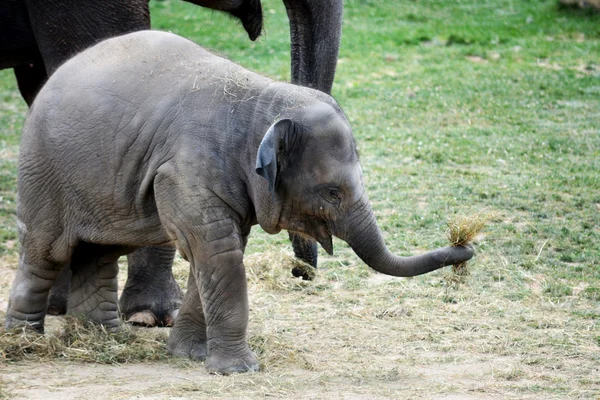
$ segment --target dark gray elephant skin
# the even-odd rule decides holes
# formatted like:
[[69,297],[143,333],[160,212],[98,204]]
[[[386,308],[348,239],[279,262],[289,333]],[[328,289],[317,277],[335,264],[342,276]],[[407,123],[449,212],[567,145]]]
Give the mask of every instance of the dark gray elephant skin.
[[[104,39],[135,31],[150,29],[150,14],[147,0],[112,0],[104,3],[93,0],[8,0],[0,3],[0,68],[14,68],[19,88],[24,99],[30,105],[44,82],[59,66],[72,56]],[[186,0],[192,3],[202,6],[227,12],[236,17],[241,21],[250,38],[254,40],[260,35],[262,28],[262,10],[260,0]]]
[[[30,106],[41,86],[56,69],[70,57],[106,38],[150,28],[148,0],[118,0],[100,3],[95,0],[59,0],[55,1],[37,0],[11,0],[0,3],[0,69],[14,68],[20,92]],[[290,21],[292,65],[292,82],[324,91],[329,93],[333,82],[341,34],[343,0],[284,0]],[[171,265],[174,254],[170,247],[161,247],[137,251],[129,255],[128,281],[120,301],[121,312],[130,321],[146,325],[170,325],[181,303],[182,293],[171,275]],[[240,20],[252,41],[260,35],[262,28],[262,8],[259,0],[186,0],[197,5],[227,12]],[[67,267],[51,293],[48,311],[54,315],[66,312],[70,273]],[[315,267],[317,263],[317,251],[315,242],[290,233],[296,256]],[[293,274],[308,279],[308,275],[296,268]],[[146,267],[148,263],[156,266],[152,270]]]
[[246,337],[249,312],[243,254],[252,225],[259,224],[268,233],[277,233],[284,229],[317,241],[331,254],[332,234],[348,242],[360,258],[379,272],[397,276],[413,276],[470,259],[474,250],[466,247],[449,247],[407,258],[392,255],[385,245],[366,197],[353,137],[345,115],[331,97],[319,91],[290,84],[274,82],[209,53],[186,39],[165,32],[143,31],[108,40],[71,59],[56,72],[40,92],[25,123],[18,172],[19,201],[17,211],[21,248],[19,266],[11,291],[6,318],[8,328],[26,325],[42,333],[48,292],[62,267],[70,263],[74,274],[68,310],[111,328],[117,325],[116,258],[140,246],[175,245],[190,265],[188,288],[167,344],[170,353],[205,361],[208,372],[227,373],[258,370],[258,360],[248,347]]

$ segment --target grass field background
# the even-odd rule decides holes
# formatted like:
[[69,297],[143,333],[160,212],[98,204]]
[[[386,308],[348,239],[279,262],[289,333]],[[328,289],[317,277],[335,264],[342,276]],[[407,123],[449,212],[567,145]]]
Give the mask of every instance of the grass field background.
[[[357,139],[367,190],[391,251],[406,255],[444,245],[447,220],[458,214],[488,213],[494,215],[476,244],[476,256],[465,284],[450,285],[447,270],[412,279],[388,279],[369,270],[341,241],[335,241],[336,253],[332,258],[322,251],[317,279],[309,284],[293,280],[284,260],[292,251],[286,235],[270,236],[255,228],[247,250],[251,300],[250,342],[261,357],[264,373],[230,378],[199,377],[202,383],[171,384],[174,393],[189,397],[258,398],[262,396],[320,398],[448,398],[598,398],[600,383],[600,15],[560,8],[555,0],[468,0],[438,1],[346,0],[342,43],[333,94],[347,114]],[[265,33],[252,44],[239,24],[228,17],[176,0],[151,2],[153,28],[178,33],[246,67],[278,80],[289,80],[289,28],[283,5],[275,0],[264,0]],[[14,217],[18,144],[26,107],[16,90],[12,71],[0,71],[0,250],[5,264],[0,284],[0,317],[4,312],[18,250]],[[0,392],[26,394],[24,384],[18,382],[35,361],[4,361],[0,367],[8,372],[0,381]],[[181,282],[185,282],[186,266],[179,260],[175,269]],[[149,391],[120,388],[120,398]],[[166,360],[169,368],[186,368],[204,376],[202,366],[175,367]],[[163,394],[155,387],[148,393]]]

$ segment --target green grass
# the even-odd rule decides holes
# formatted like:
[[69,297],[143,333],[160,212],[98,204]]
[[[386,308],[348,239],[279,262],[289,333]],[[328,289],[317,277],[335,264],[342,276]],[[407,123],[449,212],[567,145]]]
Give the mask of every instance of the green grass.
[[[341,241],[335,241],[336,255],[331,257],[322,252],[317,281],[307,284],[290,284],[287,270],[280,275],[269,270],[261,275],[253,263],[251,285],[255,303],[252,343],[265,347],[291,332],[306,338],[315,325],[323,328],[327,343],[310,342],[288,350],[317,370],[331,350],[331,344],[344,339],[348,352],[329,356],[357,366],[353,370],[334,365],[317,379],[325,387],[341,380],[358,393],[388,381],[391,371],[382,379],[381,365],[365,366],[358,354],[401,354],[403,367],[449,365],[447,358],[422,359],[423,348],[463,360],[478,360],[488,357],[511,361],[489,375],[489,394],[508,399],[526,396],[592,398],[600,387],[598,376],[590,373],[600,362],[599,316],[600,298],[600,15],[558,8],[555,0],[502,0],[420,1],[346,0],[342,45],[333,94],[347,114],[358,143],[367,190],[390,249],[406,255],[446,244],[444,232],[448,220],[458,214],[470,215],[485,210],[495,216],[485,228],[465,284],[448,291],[442,271],[411,280],[396,280],[374,285],[374,276]],[[179,33],[253,70],[280,80],[289,80],[289,44],[287,19],[281,2],[264,0],[266,34],[252,44],[239,24],[226,16],[179,1],[151,1],[153,27]],[[3,70],[0,74],[0,236],[0,250],[10,257],[15,251],[15,170],[19,134],[26,108],[17,95],[11,72]],[[256,228],[250,238],[248,254],[292,251],[286,235],[269,236]],[[308,310],[299,310],[307,328],[286,321],[280,328],[275,320],[281,315],[268,304],[287,298],[307,303]],[[391,334],[404,344],[389,351],[366,337]],[[420,387],[415,380],[415,394],[453,392],[445,386]],[[409,393],[385,384],[390,396]],[[340,329],[356,321],[359,327],[351,334]],[[363,347],[351,340],[364,337]],[[398,318],[411,327],[397,327]]]

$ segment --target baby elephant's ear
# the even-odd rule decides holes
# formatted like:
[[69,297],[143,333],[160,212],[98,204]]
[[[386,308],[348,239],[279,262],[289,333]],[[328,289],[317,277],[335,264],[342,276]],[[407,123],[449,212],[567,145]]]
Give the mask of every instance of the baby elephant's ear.
[[270,192],[274,192],[277,183],[278,165],[277,159],[278,161],[279,152],[282,147],[280,144],[281,139],[286,137],[286,133],[291,127],[293,123],[288,119],[283,119],[273,124],[266,133],[258,149],[256,165],[256,172],[268,181],[269,188]]

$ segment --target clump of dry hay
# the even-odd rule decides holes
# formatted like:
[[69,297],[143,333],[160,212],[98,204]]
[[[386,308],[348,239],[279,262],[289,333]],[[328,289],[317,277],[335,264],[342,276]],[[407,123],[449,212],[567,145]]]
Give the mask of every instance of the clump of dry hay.
[[[452,246],[463,246],[471,244],[482,230],[486,224],[493,216],[489,213],[480,212],[470,216],[462,215],[458,215],[453,219],[448,222],[447,238]],[[465,277],[469,275],[469,271],[467,267],[467,262],[463,262],[452,266],[452,272],[448,279],[451,283],[460,283],[464,282]]]
[[291,272],[293,268],[298,268],[310,275],[311,279],[315,277],[315,268],[295,258],[294,256],[281,251],[268,251],[258,254],[253,254],[246,256],[244,262],[246,266],[247,276],[250,283],[258,285],[271,290],[290,290],[299,289],[306,286],[307,282],[293,277]]
[[166,343],[167,338],[166,334],[145,337],[139,334],[134,328],[125,325],[113,332],[107,330],[103,327],[72,316],[66,316],[59,331],[47,333],[42,335],[23,329],[11,331],[0,331],[0,362],[6,362],[24,360],[38,360],[61,359],[110,364],[115,364],[136,361],[153,361],[167,358]]
[[314,370],[314,363],[303,350],[283,341],[279,339],[279,335],[271,334],[263,334],[249,337],[249,345],[257,355],[261,361],[261,372],[271,368],[277,368],[285,366],[290,366],[299,367],[308,370]]

